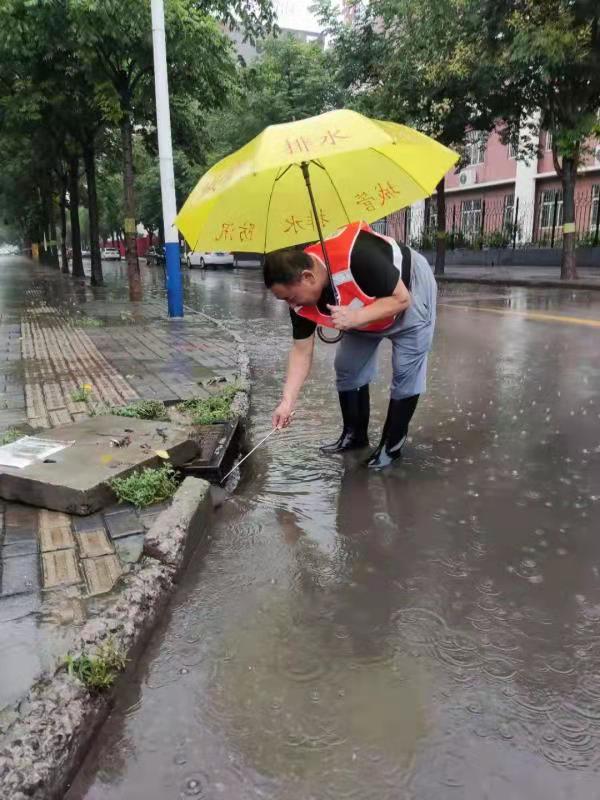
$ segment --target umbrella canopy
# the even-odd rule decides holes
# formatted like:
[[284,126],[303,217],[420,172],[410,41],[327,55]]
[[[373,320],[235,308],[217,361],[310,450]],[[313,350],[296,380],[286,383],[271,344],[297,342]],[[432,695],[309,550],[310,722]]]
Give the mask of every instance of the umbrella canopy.
[[348,223],[359,220],[372,222],[432,194],[439,180],[458,160],[457,154],[416,130],[395,123],[370,119],[351,110],[337,110],[311,118],[269,127],[249,143],[214,166],[204,175],[188,198],[176,220],[176,225],[194,250],[216,251],[265,252],[316,240],[319,236],[302,166],[308,164],[318,219],[323,235],[327,236]]

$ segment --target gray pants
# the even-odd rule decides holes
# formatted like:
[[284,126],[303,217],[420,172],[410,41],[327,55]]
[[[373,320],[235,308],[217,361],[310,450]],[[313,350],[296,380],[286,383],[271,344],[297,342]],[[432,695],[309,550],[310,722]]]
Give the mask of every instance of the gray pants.
[[426,386],[427,357],[431,346],[435,327],[437,287],[430,265],[422,255],[412,250],[411,305],[387,330],[380,332],[349,331],[344,334],[337,348],[334,365],[338,392],[356,389],[374,380],[377,367],[377,349],[381,339],[388,338],[392,343],[392,359],[393,375],[391,393],[392,399],[400,399],[424,393]]

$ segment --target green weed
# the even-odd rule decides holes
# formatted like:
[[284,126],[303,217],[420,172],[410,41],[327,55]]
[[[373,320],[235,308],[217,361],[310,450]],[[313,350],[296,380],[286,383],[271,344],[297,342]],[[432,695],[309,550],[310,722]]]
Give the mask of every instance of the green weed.
[[87,402],[92,392],[92,388],[91,384],[85,384],[72,392],[71,397],[72,402]]
[[194,398],[184,401],[177,407],[182,411],[191,415],[193,424],[200,425],[212,424],[227,421],[232,417],[231,405],[235,395],[241,389],[236,385],[232,385],[227,387],[218,394],[204,399]]
[[9,428],[0,435],[0,446],[12,443],[22,438],[26,434],[14,428]]
[[135,472],[124,478],[115,478],[109,483],[119,501],[132,503],[139,508],[164,501],[172,497],[178,486],[175,470],[170,466],[166,465],[158,468],[148,468]]
[[110,639],[98,649],[95,656],[90,656],[84,653],[78,656],[66,656],[65,663],[68,673],[79,680],[93,693],[98,693],[104,691],[112,686],[119,672],[124,671],[126,664],[126,659],[122,652],[116,647],[113,640]]
[[166,407],[162,402],[154,400],[140,400],[121,407],[114,407],[110,408],[109,413],[119,416],[149,420],[159,420],[164,421],[169,419]]
[[97,318],[86,316],[79,316],[75,318],[75,323],[77,327],[90,328],[97,328],[104,327],[104,322]]

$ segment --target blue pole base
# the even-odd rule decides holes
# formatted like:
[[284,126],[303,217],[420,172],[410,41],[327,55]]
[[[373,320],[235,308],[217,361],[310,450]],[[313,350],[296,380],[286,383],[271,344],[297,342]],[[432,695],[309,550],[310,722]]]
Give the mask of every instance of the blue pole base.
[[178,242],[170,242],[165,244],[166,274],[167,297],[168,303],[168,313],[170,317],[183,317],[183,291],[180,264],[180,251]]

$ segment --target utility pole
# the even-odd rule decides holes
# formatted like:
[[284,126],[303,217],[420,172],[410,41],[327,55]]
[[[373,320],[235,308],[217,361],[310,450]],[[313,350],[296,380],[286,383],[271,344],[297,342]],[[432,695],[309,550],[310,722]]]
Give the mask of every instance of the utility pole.
[[161,188],[164,229],[168,310],[169,317],[183,317],[183,296],[178,235],[174,225],[176,214],[176,202],[172,147],[166,51],[164,12],[163,0],[151,0],[156,105]]

